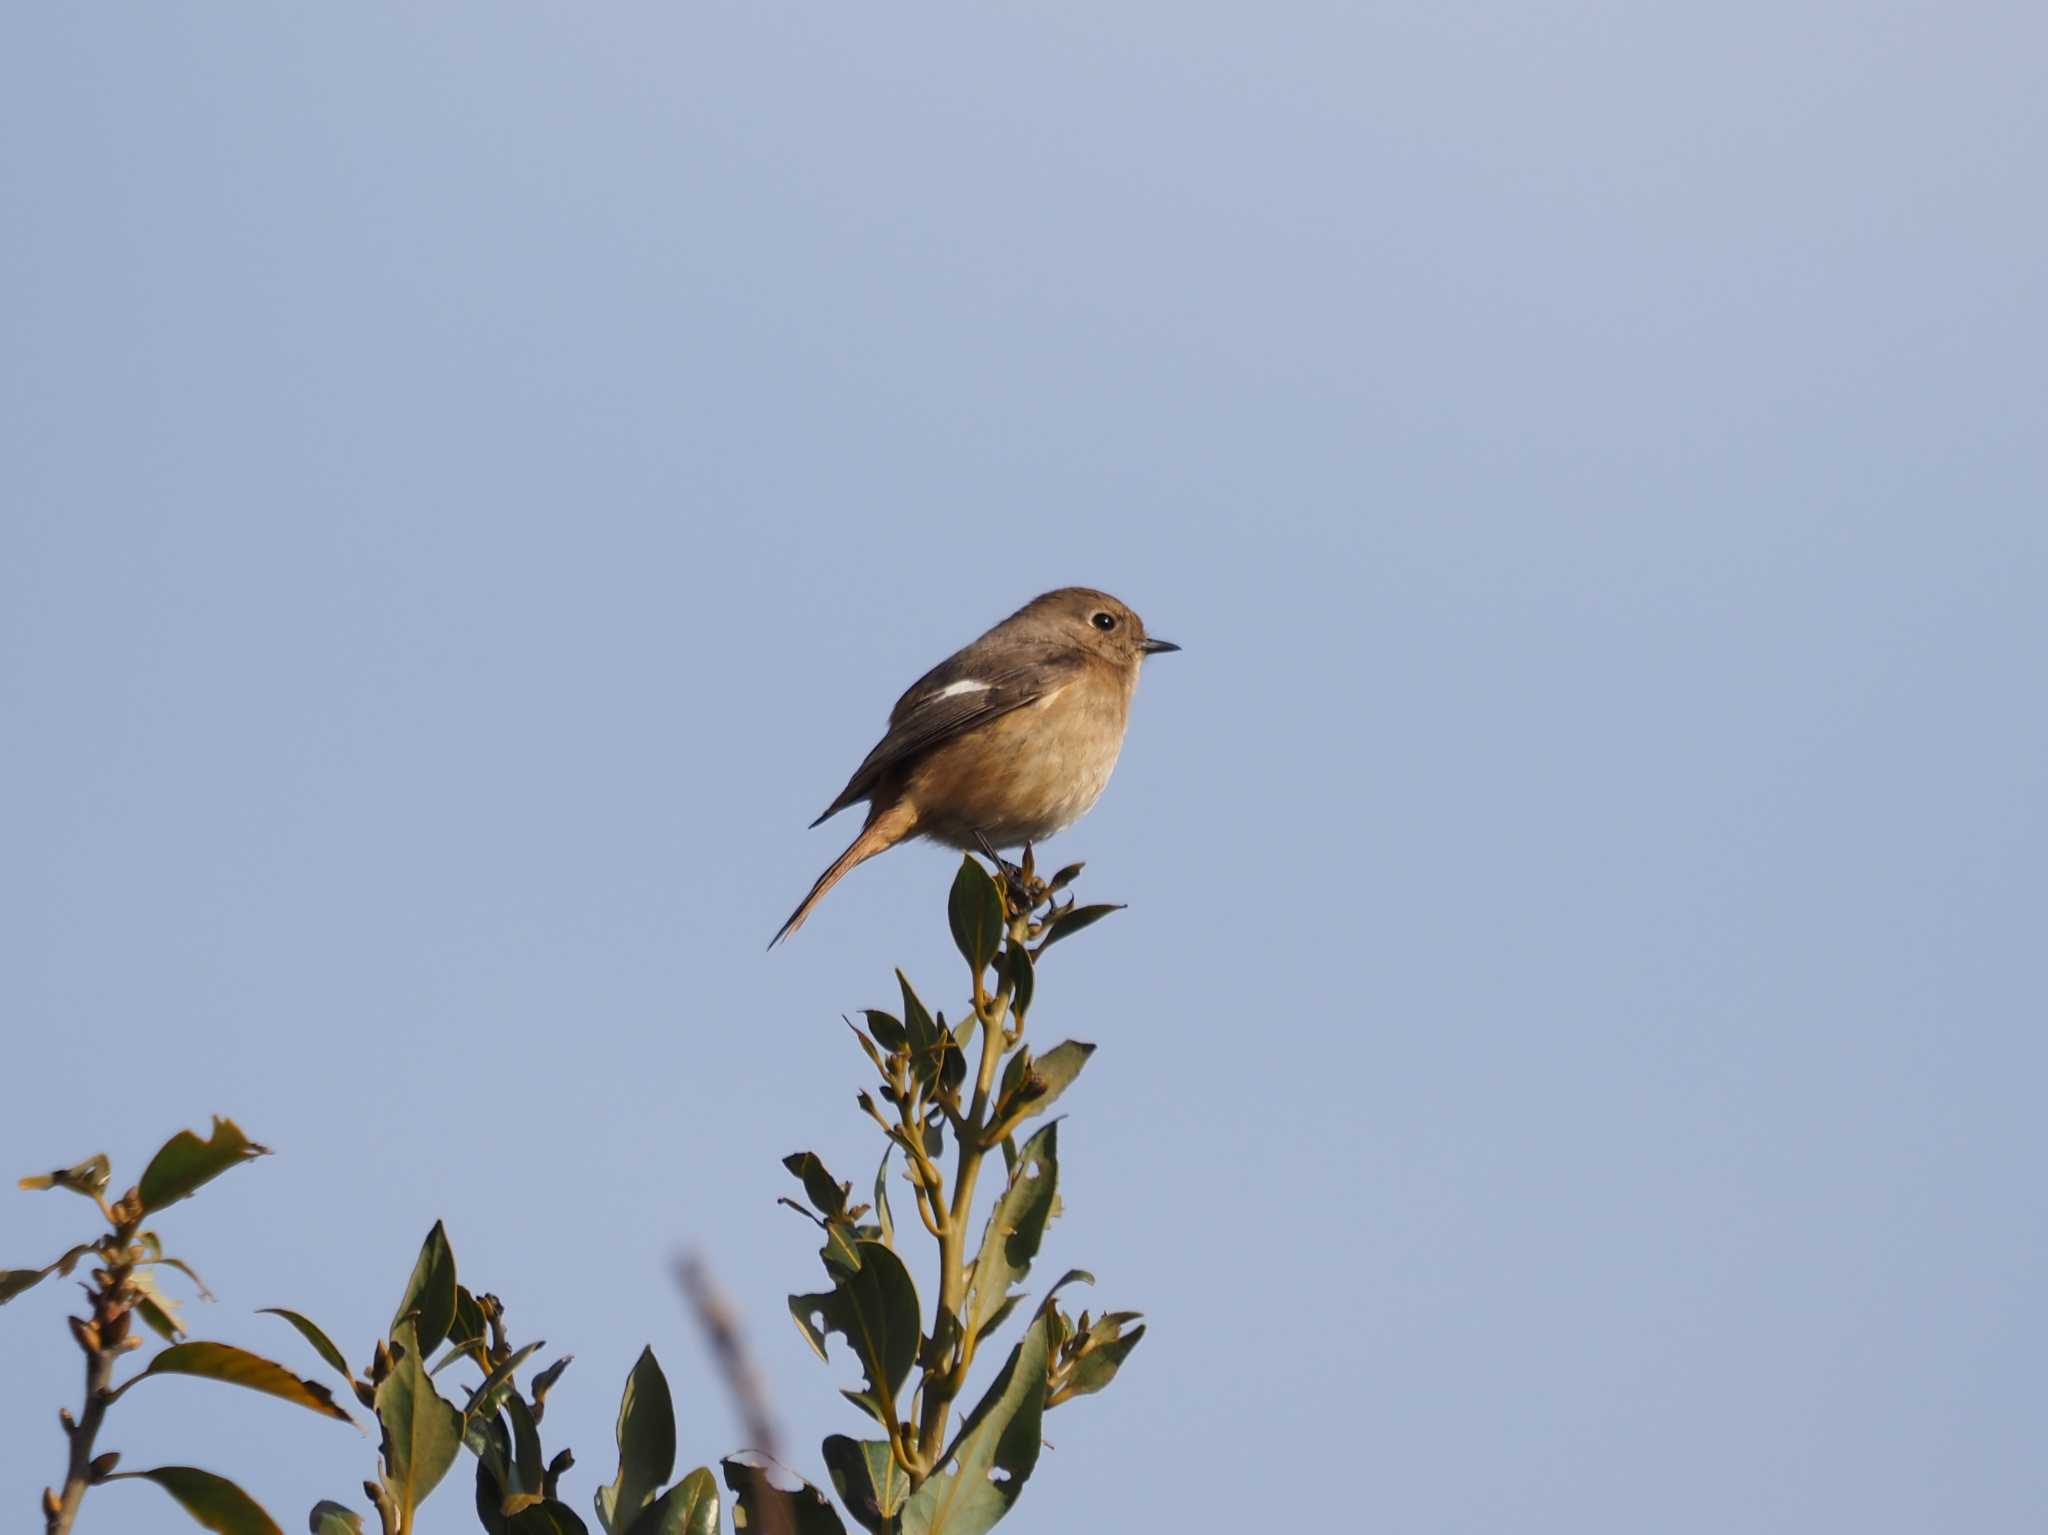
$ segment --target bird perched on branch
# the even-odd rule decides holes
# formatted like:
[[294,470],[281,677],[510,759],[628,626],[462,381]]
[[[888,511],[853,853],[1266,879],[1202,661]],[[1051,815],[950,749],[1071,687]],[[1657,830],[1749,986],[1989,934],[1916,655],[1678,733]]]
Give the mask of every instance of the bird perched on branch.
[[1131,699],[1144,658],[1181,647],[1149,636],[1136,612],[1104,592],[1075,587],[1044,593],[930,671],[907,690],[892,709],[887,730],[813,827],[857,801],[870,805],[862,831],[820,877],[769,945],[795,932],[826,892],[855,866],[906,839],[923,836],[960,849],[994,850],[1041,841],[1079,819],[1099,797],[1119,755]]

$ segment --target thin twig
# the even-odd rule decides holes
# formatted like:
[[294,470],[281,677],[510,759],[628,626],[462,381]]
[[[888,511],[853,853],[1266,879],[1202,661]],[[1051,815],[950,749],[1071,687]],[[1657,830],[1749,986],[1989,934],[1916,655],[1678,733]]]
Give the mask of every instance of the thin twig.
[[[738,1317],[710,1274],[704,1259],[692,1252],[676,1260],[676,1279],[702,1331],[711,1354],[741,1420],[749,1446],[771,1460],[779,1461],[779,1434],[765,1388],[753,1363]],[[792,1535],[783,1505],[767,1499],[761,1535]]]

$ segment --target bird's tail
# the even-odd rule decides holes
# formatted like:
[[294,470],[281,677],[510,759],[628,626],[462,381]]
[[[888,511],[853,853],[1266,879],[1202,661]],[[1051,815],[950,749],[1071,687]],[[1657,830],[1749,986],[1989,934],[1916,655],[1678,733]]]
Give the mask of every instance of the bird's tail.
[[844,875],[861,863],[901,841],[913,832],[917,815],[913,807],[900,799],[886,808],[873,811],[860,834],[818,878],[807,895],[774,936],[768,947],[772,948],[799,928],[817,903]]

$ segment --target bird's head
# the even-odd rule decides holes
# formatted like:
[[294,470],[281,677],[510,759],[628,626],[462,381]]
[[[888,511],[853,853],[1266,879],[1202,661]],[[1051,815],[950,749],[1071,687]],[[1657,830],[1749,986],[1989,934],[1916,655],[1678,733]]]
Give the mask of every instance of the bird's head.
[[1098,590],[1075,587],[1048,592],[1034,600],[1019,616],[1028,615],[1068,645],[1135,671],[1146,656],[1180,650],[1177,644],[1149,636],[1140,616],[1118,599]]

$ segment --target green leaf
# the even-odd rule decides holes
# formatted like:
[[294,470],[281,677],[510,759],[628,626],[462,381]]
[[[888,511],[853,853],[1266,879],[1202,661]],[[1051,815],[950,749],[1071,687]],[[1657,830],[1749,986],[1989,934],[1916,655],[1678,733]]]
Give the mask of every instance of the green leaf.
[[346,1380],[352,1380],[353,1376],[342,1353],[321,1328],[300,1313],[284,1308],[259,1308],[259,1313],[279,1316],[295,1328],[323,1360]]
[[401,1527],[410,1527],[411,1513],[444,1477],[462,1443],[463,1419],[459,1411],[436,1392],[426,1374],[424,1355],[412,1323],[401,1323],[393,1337],[405,1350],[375,1392],[375,1410],[382,1429],[383,1483],[400,1510]]
[[1085,862],[1077,862],[1064,867],[1054,874],[1048,885],[1048,893],[1056,893],[1072,882],[1081,873],[1085,866]]
[[898,969],[896,973],[902,995],[905,1016],[904,1023],[908,1046],[914,1055],[921,1055],[931,1050],[938,1042],[940,1031],[928,1011],[917,996],[902,971]]
[[[505,1396],[504,1413],[511,1425],[514,1450],[514,1462],[521,1488],[531,1494],[528,1503],[541,1501],[545,1467],[536,1423],[524,1399],[515,1392]],[[508,1513],[519,1512],[508,1505]]]
[[1138,1313],[1112,1313],[1097,1320],[1088,1333],[1090,1343],[1086,1351],[1079,1356],[1059,1390],[1059,1402],[1096,1392],[1107,1386],[1147,1331],[1142,1324],[1125,1333],[1122,1329],[1138,1317]]
[[851,1271],[859,1267],[858,1232],[851,1222],[841,1219],[830,1221],[825,1227],[826,1241],[819,1253],[829,1268]]
[[474,1442],[480,1424],[496,1416],[514,1390],[516,1372],[536,1351],[545,1346],[543,1340],[536,1340],[515,1351],[489,1372],[474,1390],[462,1410],[464,1441],[474,1453],[481,1453]]
[[785,1156],[782,1164],[803,1183],[807,1197],[818,1211],[828,1218],[843,1217],[846,1213],[847,1190],[831,1177],[821,1160],[813,1153],[807,1151]]
[[170,1494],[202,1527],[219,1535],[283,1535],[273,1520],[248,1494],[228,1479],[192,1467],[166,1466],[147,1471],[113,1473],[106,1480],[144,1479],[154,1482]]
[[979,1336],[1011,1299],[1010,1290],[1027,1275],[1054,1209],[1057,1190],[1057,1122],[1046,1126],[1027,1142],[1013,1165],[1008,1183],[988,1219],[967,1294],[964,1324],[970,1334]]
[[89,1244],[80,1244],[72,1248],[52,1263],[40,1269],[17,1269],[0,1270],[0,1305],[31,1288],[53,1273],[68,1275],[79,1259],[94,1252],[95,1248]]
[[455,1286],[455,1309],[446,1340],[474,1359],[487,1374],[490,1366],[487,1351],[488,1323],[481,1306],[468,1289],[459,1283]]
[[269,1394],[338,1420],[354,1424],[352,1416],[334,1402],[330,1388],[299,1378],[278,1364],[232,1345],[215,1342],[185,1342],[160,1350],[140,1373],[123,1387],[124,1391],[142,1379],[175,1374],[215,1380]]
[[908,1047],[908,1037],[904,1024],[890,1014],[869,1008],[863,1012],[871,1034],[883,1051],[891,1053]]
[[490,1535],[505,1535],[506,1521],[502,1508],[507,1492],[516,1487],[517,1478],[511,1469],[511,1437],[501,1418],[494,1417],[472,1425],[477,1437],[464,1440],[477,1458],[474,1498],[474,1507],[479,1521]]
[[504,1524],[509,1535],[587,1535],[587,1527],[569,1506],[556,1500],[546,1499],[524,1508]]
[[39,1283],[52,1270],[46,1269],[0,1269],[0,1304],[4,1304]]
[[595,1491],[595,1507],[601,1523],[611,1535],[626,1535],[672,1472],[676,1449],[676,1429],[671,1392],[651,1347],[644,1347],[625,1384],[614,1432],[619,1452],[619,1470],[612,1483]]
[[202,1141],[191,1130],[180,1131],[155,1154],[143,1173],[138,1188],[143,1208],[155,1213],[188,1196],[216,1176],[241,1163],[269,1153],[269,1148],[250,1142],[234,1121],[215,1115],[209,1140]]
[[456,1264],[441,1222],[437,1220],[426,1236],[391,1325],[394,1340],[404,1319],[417,1311],[416,1330],[420,1351],[430,1355],[447,1337],[456,1313]]
[[[780,1530],[786,1535],[845,1535],[844,1526],[828,1499],[817,1489],[784,1468],[759,1464],[758,1456],[729,1456],[720,1462],[725,1481],[735,1498],[734,1528],[748,1535]],[[778,1471],[787,1479],[799,1483],[795,1491],[776,1486],[775,1475]],[[772,1522],[780,1514],[781,1524]]]
[[1011,1012],[1018,1025],[1023,1024],[1033,999],[1035,987],[1035,969],[1029,948],[1022,943],[1013,943],[1004,952],[1002,963],[1002,974],[1011,984]]
[[1125,909],[1123,903],[1093,905],[1071,909],[1054,918],[1040,946],[1041,950],[1091,925],[1114,912]]
[[721,1502],[716,1480],[708,1468],[702,1466],[692,1471],[645,1510],[630,1528],[628,1535],[719,1535]]
[[1000,950],[1006,929],[1002,899],[992,876],[969,854],[964,857],[949,894],[948,916],[956,946],[977,976],[986,969]]
[[976,1331],[977,1346],[984,1340],[998,1331],[1024,1297],[1024,1293],[1020,1291],[1004,1300],[988,1318]]
[[103,1152],[71,1167],[18,1179],[18,1187],[24,1190],[39,1191],[56,1188],[76,1193],[89,1198],[96,1197],[104,1192],[110,1180],[111,1163]]
[[1043,1055],[1024,1060],[1024,1051],[1012,1058],[1012,1065],[1025,1060],[1012,1079],[1011,1068],[1006,1068],[1005,1089],[1016,1089],[1016,1096],[1006,1107],[1006,1113],[1016,1113],[1020,1119],[1029,1119],[1047,1111],[1079,1074],[1097,1048],[1094,1044],[1068,1040],[1054,1047]]
[[894,1227],[893,1218],[888,1199],[886,1174],[894,1147],[893,1142],[886,1145],[875,1179],[874,1190],[874,1201],[876,1217],[881,1237],[885,1244],[893,1246]]
[[888,1535],[889,1522],[910,1494],[909,1477],[896,1461],[887,1440],[859,1441],[843,1435],[831,1435],[823,1441],[822,1454],[840,1499],[856,1520],[876,1535]]
[[970,1417],[945,1459],[902,1509],[901,1535],[982,1535],[1008,1511],[1034,1469],[1041,1445],[1041,1424],[1045,1386],[1047,1334],[1043,1315],[1033,1322]]
[[827,1268],[836,1286],[831,1291],[789,1297],[791,1313],[821,1358],[826,1358],[826,1333],[842,1333],[862,1365],[868,1384],[867,1392],[846,1394],[885,1425],[894,1411],[894,1403],[915,1358],[920,1340],[919,1308],[913,1281],[901,1258],[881,1242],[865,1241],[858,1244],[861,1266],[856,1272]]
[[538,1414],[548,1393],[566,1369],[573,1361],[574,1355],[564,1355],[536,1374],[529,1387],[529,1398]]
[[167,1342],[175,1344],[183,1340],[186,1332],[180,1313],[180,1303],[163,1292],[147,1269],[137,1268],[130,1274],[130,1285],[137,1293],[135,1310],[147,1326]]
[[324,1499],[313,1507],[309,1519],[310,1535],[365,1535],[362,1517],[344,1505]]
[[475,1350],[484,1346],[483,1339],[456,1340],[452,1335],[446,1350],[429,1368],[429,1376],[436,1377],[462,1361],[475,1359]]
[[850,1019],[843,1019],[855,1037],[857,1042],[867,1056],[879,1075],[886,1080],[887,1076],[887,1069],[881,1053],[867,1033],[851,1023]]

